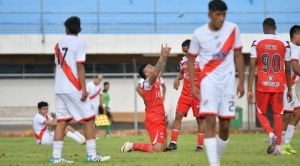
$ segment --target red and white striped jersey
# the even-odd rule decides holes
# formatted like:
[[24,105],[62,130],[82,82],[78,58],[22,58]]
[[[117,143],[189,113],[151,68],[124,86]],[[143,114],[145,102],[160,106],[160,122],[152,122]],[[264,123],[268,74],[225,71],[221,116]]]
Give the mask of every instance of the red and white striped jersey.
[[285,76],[285,72],[284,68],[285,64],[285,61],[290,61],[291,58],[290,53],[290,45],[288,41],[286,41],[282,38],[275,34],[265,34],[253,42],[251,49],[251,53],[250,58],[257,58],[257,74],[258,78],[257,85],[257,90],[261,92],[284,92],[284,85],[286,81]]
[[99,106],[100,102],[100,94],[103,94],[103,89],[101,83],[100,83],[97,85],[94,84],[94,81],[92,81],[88,83],[87,82],[86,89],[88,93],[88,96],[90,100],[93,105]]
[[[180,69],[183,70],[184,74],[183,75],[184,78],[183,79],[184,81],[182,90],[181,94],[188,97],[193,97],[191,92],[191,88],[189,76],[188,71],[188,60],[186,56],[184,56],[180,62]],[[198,55],[195,60],[194,65],[195,73],[194,80],[196,87],[200,88],[200,59]]]
[[208,23],[195,30],[192,37],[189,49],[189,56],[200,56],[200,67],[201,71],[200,78],[201,84],[203,83],[213,85],[224,85],[231,86],[235,84],[235,75],[234,54],[234,50],[241,50],[242,46],[239,28],[236,24],[229,22],[225,21],[223,25],[219,30],[215,31],[210,31]]
[[55,93],[58,94],[69,94],[76,91],[81,91],[81,86],[78,78],[77,67],[76,65],[79,63],[84,63],[86,59],[86,43],[82,40],[75,36],[68,35],[64,37],[56,44],[55,49],[55,62],[56,66],[55,85]]
[[39,141],[41,141],[43,136],[45,132],[49,132],[48,127],[48,125],[44,124],[47,120],[52,121],[53,119],[52,117],[48,115],[44,116],[42,114],[38,113],[34,116],[33,121],[33,128],[36,140]]

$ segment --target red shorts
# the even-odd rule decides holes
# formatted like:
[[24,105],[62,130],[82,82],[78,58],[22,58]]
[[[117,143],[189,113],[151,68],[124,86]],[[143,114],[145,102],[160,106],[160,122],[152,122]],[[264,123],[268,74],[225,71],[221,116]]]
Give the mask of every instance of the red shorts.
[[269,102],[272,106],[273,113],[282,114],[283,112],[284,105],[283,102],[283,96],[284,92],[280,92],[274,93],[264,92],[256,91],[256,100],[257,112],[264,114],[268,113],[267,112],[268,104]]
[[184,116],[186,117],[188,112],[190,108],[192,108],[194,117],[200,117],[199,111],[200,101],[192,97],[188,97],[181,95],[178,100],[178,102],[176,112],[182,112],[186,114]]
[[167,138],[167,136],[166,125],[165,120],[158,120],[154,121],[145,121],[145,126],[149,134],[150,138],[152,144],[159,143],[164,143]]

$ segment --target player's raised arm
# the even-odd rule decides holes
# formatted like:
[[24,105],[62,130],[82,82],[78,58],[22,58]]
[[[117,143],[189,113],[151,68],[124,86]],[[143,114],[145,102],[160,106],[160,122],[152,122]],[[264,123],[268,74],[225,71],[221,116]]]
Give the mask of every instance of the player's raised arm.
[[161,72],[162,74],[164,70],[166,65],[167,59],[168,55],[169,56],[171,49],[171,47],[168,47],[167,44],[166,44],[165,48],[162,43],[161,48],[161,54],[159,59],[154,68],[154,70],[148,81],[150,85],[154,85],[153,84],[156,80],[160,74]]

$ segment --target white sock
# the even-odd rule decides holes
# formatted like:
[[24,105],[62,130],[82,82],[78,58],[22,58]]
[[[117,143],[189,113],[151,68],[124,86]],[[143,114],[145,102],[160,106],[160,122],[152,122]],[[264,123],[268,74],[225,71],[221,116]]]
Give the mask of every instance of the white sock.
[[96,155],[96,144],[95,139],[90,139],[92,140],[87,140],[86,142],[86,146],[87,154],[90,155]]
[[220,161],[223,154],[228,144],[229,140],[229,138],[225,141],[222,140],[222,138],[221,140],[219,136],[216,136],[217,148],[217,153],[218,161]]
[[218,164],[217,153],[217,142],[215,137],[211,138],[208,138],[204,139],[204,142],[207,155],[210,165],[216,165],[217,162]]
[[82,139],[80,140],[85,140],[85,138],[80,132],[76,131],[75,130],[74,134],[79,137]]
[[274,133],[272,132],[270,133],[269,134],[269,138],[272,138],[274,135]]
[[294,133],[295,128],[296,127],[292,125],[288,125],[287,130],[285,134],[285,143],[287,143],[288,144],[292,138]]
[[282,131],[282,136],[281,143],[281,147],[285,142],[285,137],[286,131]]
[[53,153],[52,157],[59,158],[61,158],[61,154],[63,146],[63,141],[54,141],[53,144]]
[[76,135],[70,131],[68,131],[66,135],[68,137],[74,140],[79,143],[81,142],[81,138]]
[[129,143],[130,147],[130,149],[133,149],[133,143]]

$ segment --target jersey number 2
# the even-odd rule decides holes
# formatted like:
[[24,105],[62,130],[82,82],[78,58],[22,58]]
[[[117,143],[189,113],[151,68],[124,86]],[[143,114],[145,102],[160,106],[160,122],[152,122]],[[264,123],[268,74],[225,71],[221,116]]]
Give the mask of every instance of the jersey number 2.
[[263,54],[262,55],[262,64],[265,66],[261,68],[264,72],[268,72],[270,69],[271,66],[273,72],[277,73],[280,72],[280,55],[278,54],[274,54],[272,57],[272,59],[270,59],[270,55],[265,53]]
[[62,49],[64,52],[64,54],[62,60],[60,60],[60,51],[59,47],[57,51],[58,53],[58,57],[57,55],[58,59],[58,66],[59,64],[61,68],[62,67],[64,63],[65,57],[68,51],[68,48],[67,47],[63,47]]

